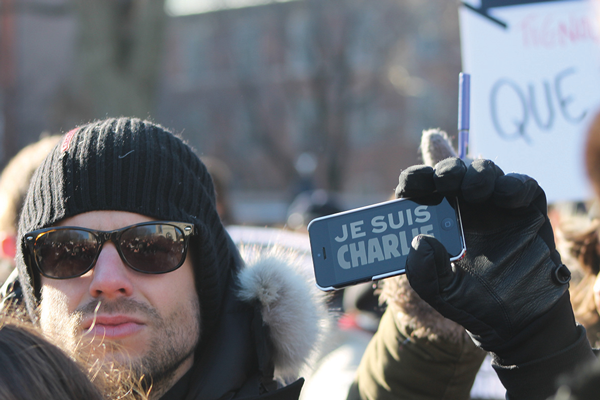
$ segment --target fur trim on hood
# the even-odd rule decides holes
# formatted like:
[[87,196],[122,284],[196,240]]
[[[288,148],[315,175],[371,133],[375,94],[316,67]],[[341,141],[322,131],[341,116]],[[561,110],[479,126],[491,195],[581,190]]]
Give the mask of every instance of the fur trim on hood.
[[260,301],[263,320],[269,328],[274,350],[275,379],[282,381],[287,381],[298,377],[302,368],[306,365],[318,349],[321,342],[331,325],[326,306],[327,295],[317,290],[312,272],[302,263],[302,257],[292,250],[277,246],[267,247],[250,246],[241,248],[240,252],[247,265],[238,274],[239,291],[237,297],[246,302]]
[[446,132],[436,128],[423,131],[419,150],[424,164],[432,167],[440,161],[450,157],[458,157],[452,146],[451,141]]
[[436,341],[440,339],[446,340],[455,343],[461,343],[470,342],[471,340],[464,328],[458,324],[444,317],[419,297],[419,296],[411,287],[406,276],[402,275],[386,279],[383,285],[383,289],[381,295],[381,299],[386,301],[391,309],[397,313],[397,318],[402,324],[411,328],[412,336],[419,338],[426,338],[431,341]]

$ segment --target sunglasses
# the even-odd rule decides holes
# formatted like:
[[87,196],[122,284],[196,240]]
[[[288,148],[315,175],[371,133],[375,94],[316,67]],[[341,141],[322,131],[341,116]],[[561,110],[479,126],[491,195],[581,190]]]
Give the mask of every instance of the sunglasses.
[[185,262],[189,238],[194,232],[194,225],[190,223],[176,222],[152,221],[137,224],[111,231],[101,231],[79,227],[53,227],[31,231],[25,235],[23,240],[36,267],[43,276],[55,279],[67,279],[82,276],[94,267],[103,246],[108,240],[113,242],[122,261],[133,270],[148,274],[162,274],[176,270]]

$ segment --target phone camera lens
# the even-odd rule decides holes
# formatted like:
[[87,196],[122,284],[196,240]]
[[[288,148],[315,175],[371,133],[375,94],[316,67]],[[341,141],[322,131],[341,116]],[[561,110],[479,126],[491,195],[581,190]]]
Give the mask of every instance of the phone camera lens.
[[441,225],[442,229],[447,230],[448,230],[452,229],[454,225],[454,221],[450,218],[445,218],[444,220],[443,218]]

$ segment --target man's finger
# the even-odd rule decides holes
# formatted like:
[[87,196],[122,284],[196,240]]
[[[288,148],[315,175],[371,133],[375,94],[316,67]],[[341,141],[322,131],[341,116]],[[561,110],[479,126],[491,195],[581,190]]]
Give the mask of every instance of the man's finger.
[[541,194],[541,189],[536,180],[526,175],[521,174],[511,173],[497,179],[494,194],[494,202],[497,206],[510,209],[514,209],[528,206]]
[[486,201],[493,195],[496,181],[499,177],[504,175],[503,171],[490,160],[476,159],[471,164],[466,172],[461,186],[464,199],[468,202],[473,203],[481,203]]
[[435,167],[433,179],[435,185],[438,192],[445,195],[456,195],[460,189],[464,176],[467,171],[467,167],[461,159],[457,158],[448,158],[437,163]]
[[405,198],[427,196],[435,191],[435,186],[433,180],[433,175],[434,171],[432,167],[423,165],[416,165],[403,170],[399,177],[399,183],[396,189],[396,198]]
[[413,239],[406,263],[406,271],[409,282],[413,288],[424,300],[428,301],[438,297],[441,292],[452,282],[454,276],[449,259],[449,255],[443,245],[437,240],[431,236],[419,235]]

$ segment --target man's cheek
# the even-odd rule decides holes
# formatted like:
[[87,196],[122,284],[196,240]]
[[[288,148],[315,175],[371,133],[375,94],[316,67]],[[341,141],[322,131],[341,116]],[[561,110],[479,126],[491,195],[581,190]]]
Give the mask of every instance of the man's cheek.
[[41,292],[41,300],[39,310],[40,325],[45,335],[56,339],[61,345],[67,349],[74,349],[78,329],[81,319],[78,315],[71,315],[68,298],[65,293],[51,286],[43,286]]

